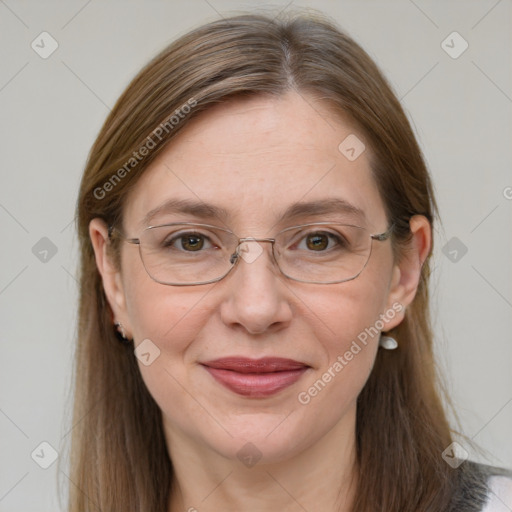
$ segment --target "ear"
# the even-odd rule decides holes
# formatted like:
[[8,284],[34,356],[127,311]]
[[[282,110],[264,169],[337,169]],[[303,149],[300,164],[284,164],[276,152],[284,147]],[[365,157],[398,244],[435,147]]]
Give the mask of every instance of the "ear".
[[108,229],[105,223],[102,219],[96,218],[89,223],[89,235],[94,249],[96,264],[101,277],[105,294],[114,315],[114,321],[119,322],[122,324],[127,337],[131,338],[132,330],[126,310],[126,302],[122,282],[120,270],[115,264],[109,251],[109,247],[110,241],[108,235]]
[[393,309],[397,311],[397,304],[401,304],[402,308],[400,312],[387,322],[384,330],[388,331],[400,324],[404,317],[406,307],[411,304],[416,294],[420,279],[422,267],[431,250],[432,242],[432,232],[430,223],[426,217],[421,215],[416,215],[410,218],[410,229],[412,237],[408,245],[403,251],[398,262],[394,266],[388,297],[387,306],[386,310]]

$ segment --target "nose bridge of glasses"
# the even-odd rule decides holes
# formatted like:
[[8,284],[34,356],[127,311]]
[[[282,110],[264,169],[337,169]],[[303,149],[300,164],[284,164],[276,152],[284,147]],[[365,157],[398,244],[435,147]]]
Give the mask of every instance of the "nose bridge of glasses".
[[[238,239],[238,243],[236,248],[233,254],[231,255],[230,262],[234,263],[238,257],[241,257],[245,262],[250,263],[254,262],[263,252],[263,248],[260,244],[260,242],[272,243],[272,248],[276,240],[273,238],[264,238],[244,237]],[[256,242],[255,244],[251,244],[248,242]]]

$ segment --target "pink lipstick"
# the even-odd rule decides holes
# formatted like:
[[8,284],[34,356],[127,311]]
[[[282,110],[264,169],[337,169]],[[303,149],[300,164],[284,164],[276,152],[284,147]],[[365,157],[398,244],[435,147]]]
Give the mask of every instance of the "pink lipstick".
[[295,383],[310,366],[294,360],[281,358],[269,358],[254,359],[239,357],[227,357],[202,363],[206,370],[220,383],[237,394],[248,397],[261,398],[270,396]]

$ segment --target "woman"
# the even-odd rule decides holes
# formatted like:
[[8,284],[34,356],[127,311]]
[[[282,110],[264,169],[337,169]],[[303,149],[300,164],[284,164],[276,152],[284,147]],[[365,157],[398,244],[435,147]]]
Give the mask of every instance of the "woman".
[[435,203],[429,176],[407,119],[387,83],[365,51],[327,20],[309,15],[280,21],[263,16],[245,15],[214,22],[186,34],[150,62],[131,83],[113,109],[92,148],[81,185],[77,216],[81,246],[81,292],[70,510],[191,511],[245,510],[420,511],[493,511],[492,500],[498,484],[511,491],[505,472],[458,458],[438,391],[434,368],[428,302],[428,282]]

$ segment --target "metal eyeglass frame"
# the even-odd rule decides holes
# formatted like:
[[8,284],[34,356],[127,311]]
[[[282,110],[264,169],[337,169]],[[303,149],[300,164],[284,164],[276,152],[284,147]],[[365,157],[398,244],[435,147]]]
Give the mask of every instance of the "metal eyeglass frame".
[[[370,251],[367,259],[363,267],[355,276],[345,279],[327,282],[309,281],[293,278],[284,273],[279,264],[274,251],[275,238],[259,238],[245,237],[239,238],[230,230],[217,226],[207,224],[188,222],[177,222],[146,227],[143,231],[160,227],[176,225],[204,227],[224,231],[233,235],[237,238],[238,242],[234,252],[229,259],[232,265],[225,274],[217,278],[203,282],[183,283],[169,283],[161,281],[153,277],[146,267],[142,253],[140,238],[130,238],[112,225],[108,226],[108,240],[112,240],[114,232],[118,234],[121,240],[130,244],[139,245],[139,254],[143,265],[147,273],[152,280],[160,284],[168,286],[192,286],[215,283],[223,279],[236,267],[240,257],[239,249],[242,243],[247,242],[267,242],[272,244],[272,254],[275,264],[281,273],[283,275],[289,279],[299,282],[311,284],[336,284],[353,280],[357,278],[363,271],[366,267],[370,259],[372,252],[372,243],[370,246]],[[333,222],[318,222],[298,225],[287,228],[279,232],[276,236],[285,231],[298,228],[310,226],[333,225],[342,225],[356,227],[366,229],[359,226]],[[370,240],[383,241],[388,240],[394,229],[395,225],[391,224],[385,232],[377,234],[370,234]]]

